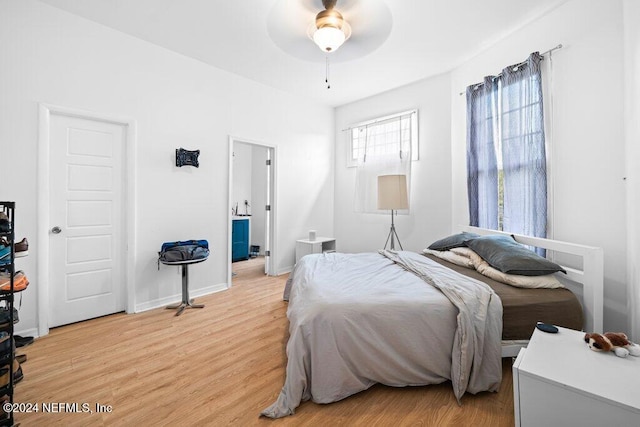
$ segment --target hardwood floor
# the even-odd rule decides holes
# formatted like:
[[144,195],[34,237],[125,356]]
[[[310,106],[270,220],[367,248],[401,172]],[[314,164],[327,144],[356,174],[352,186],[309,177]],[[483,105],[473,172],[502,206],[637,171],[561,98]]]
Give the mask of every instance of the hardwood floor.
[[[287,332],[286,305],[281,298],[286,276],[266,277],[259,261],[234,262],[233,286],[230,290],[195,299],[207,306],[202,309],[189,309],[177,318],[172,310],[158,309],[134,315],[118,314],[53,329],[49,335],[18,351],[29,356],[23,366],[25,379],[16,386],[15,403],[87,403],[93,413],[42,413],[17,413],[14,420],[24,426],[74,426],[107,425],[129,426],[236,425],[320,426],[339,425],[514,426],[513,397],[510,359],[503,359],[503,382],[499,392],[464,396],[462,406],[457,405],[449,382],[435,386],[398,388],[376,386],[336,403],[321,405],[310,402],[303,403],[293,416],[278,420],[259,418],[260,411],[276,399],[284,382]],[[111,412],[97,413],[96,404],[112,406]]]

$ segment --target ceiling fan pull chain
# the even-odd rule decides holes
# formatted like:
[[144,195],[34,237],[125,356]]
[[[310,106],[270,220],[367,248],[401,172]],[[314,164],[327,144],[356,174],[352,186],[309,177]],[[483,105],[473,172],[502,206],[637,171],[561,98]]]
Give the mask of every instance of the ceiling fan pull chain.
[[329,58],[330,57],[326,56],[326,64],[325,77],[325,81],[327,84],[327,89],[330,89],[329,76]]

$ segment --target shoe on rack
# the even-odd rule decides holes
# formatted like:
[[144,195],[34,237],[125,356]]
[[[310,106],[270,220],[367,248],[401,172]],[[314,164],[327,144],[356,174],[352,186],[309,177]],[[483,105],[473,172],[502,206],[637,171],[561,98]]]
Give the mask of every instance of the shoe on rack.
[[[22,257],[28,255],[28,251],[29,245],[27,238],[25,236],[21,241],[14,243],[14,257]],[[8,250],[10,254],[10,245],[8,241],[4,236],[0,240],[0,247],[4,247]],[[4,258],[4,251],[0,255],[0,259]]]
[[0,212],[0,232],[7,232],[11,231],[11,224],[8,217],[4,212]]
[[11,359],[15,353],[15,349],[16,349],[14,340],[10,338],[9,334],[6,334],[6,332],[2,332],[3,335],[0,342],[0,366],[7,364]]
[[11,260],[11,247],[8,245],[0,244],[0,265],[10,264]]
[[12,344],[15,342],[10,339],[11,338],[10,334],[6,332],[0,332],[0,357],[6,353],[10,353],[13,348],[14,348]]
[[[7,327],[10,323],[10,312],[8,307],[0,307],[0,329]],[[18,311],[14,306],[13,311],[13,324],[17,323],[19,320],[19,315]],[[2,338],[0,333],[0,343],[2,342]]]
[[[13,292],[19,292],[27,288],[29,282],[23,271],[17,271],[13,277]],[[10,274],[6,273],[0,273],[0,292],[11,292],[11,287]]]
[[[12,367],[14,375],[13,384],[16,384],[24,378],[22,370],[18,361],[15,358],[12,363]],[[0,388],[6,387],[9,383],[9,365],[4,365],[0,370]]]
[[14,251],[15,257],[22,257],[28,255],[28,251],[29,245],[27,238],[26,237],[21,240],[21,241],[14,244]]

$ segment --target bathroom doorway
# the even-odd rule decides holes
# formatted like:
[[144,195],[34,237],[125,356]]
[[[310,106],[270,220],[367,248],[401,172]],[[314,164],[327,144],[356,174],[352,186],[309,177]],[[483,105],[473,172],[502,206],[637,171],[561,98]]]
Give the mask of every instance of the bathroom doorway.
[[230,141],[230,178],[229,201],[230,211],[229,244],[229,273],[228,282],[231,287],[234,275],[244,271],[260,269],[267,275],[275,275],[273,264],[275,252],[273,245],[275,232],[274,228],[275,148],[265,144],[232,137]]

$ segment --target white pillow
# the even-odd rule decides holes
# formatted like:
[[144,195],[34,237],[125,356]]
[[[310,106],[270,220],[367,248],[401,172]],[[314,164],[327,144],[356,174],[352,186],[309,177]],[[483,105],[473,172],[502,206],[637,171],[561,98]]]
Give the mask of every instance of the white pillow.
[[468,258],[471,261],[474,268],[478,264],[485,261],[475,252],[471,249],[467,247],[460,247],[456,248],[452,248],[451,251],[458,255]]
[[552,289],[564,287],[553,274],[537,276],[527,276],[504,273],[490,266],[486,261],[482,260],[481,262],[475,265],[476,270],[483,275],[497,281],[516,287],[533,289],[534,288],[548,288]]
[[441,251],[428,249],[424,249],[422,253],[433,255],[439,258],[460,266],[473,269],[474,265],[471,259],[467,257],[455,253],[451,250],[447,251]]
[[471,260],[473,266],[479,273],[494,280],[516,287],[525,288],[548,288],[552,289],[565,287],[557,280],[554,274],[538,276],[527,276],[504,273],[492,267],[474,251],[467,247],[461,247],[457,248],[452,248],[451,251],[458,255],[466,257]]
[[504,273],[492,267],[474,251],[467,247],[452,248],[448,251],[438,251],[426,249],[422,251],[461,266],[471,268],[475,268],[479,273],[496,281],[516,287],[525,288],[547,288],[552,289],[565,287],[557,280],[554,274],[538,276],[528,276],[516,275]]

